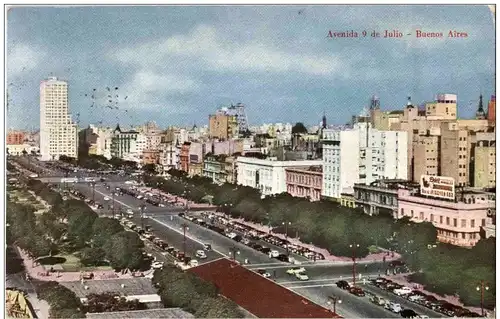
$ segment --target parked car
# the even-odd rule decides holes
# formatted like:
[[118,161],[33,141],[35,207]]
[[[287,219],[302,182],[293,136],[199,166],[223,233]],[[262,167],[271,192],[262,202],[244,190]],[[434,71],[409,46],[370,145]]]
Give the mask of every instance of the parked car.
[[350,287],[349,290],[350,293],[357,296],[361,297],[365,296],[365,292],[359,287]]
[[198,250],[196,253],[196,257],[202,259],[206,259],[207,257],[207,255],[206,255],[204,250]]
[[280,261],[285,262],[289,262],[289,258],[288,256],[284,254],[279,254],[281,255],[277,255],[279,256],[275,258],[278,259]]
[[156,261],[152,263],[151,267],[154,269],[158,269],[163,267],[163,262]]
[[280,255],[278,251],[276,250],[272,250],[269,252],[269,256],[273,258],[276,258]]
[[417,318],[418,316],[418,315],[414,310],[410,309],[404,309],[400,311],[400,315],[404,318]]
[[346,281],[345,280],[341,280],[336,282],[337,287],[342,288],[340,289],[346,290],[350,288],[350,284]]
[[395,294],[400,296],[402,295],[406,295],[411,293],[414,291],[411,288],[407,287],[400,287],[402,288],[394,289],[393,291]]
[[209,251],[213,250],[212,249],[211,245],[209,244],[204,244],[203,246],[204,250]]
[[386,301],[384,298],[383,298],[375,295],[370,298],[370,300],[371,302],[377,305],[381,306],[385,305]]
[[384,307],[385,308],[395,313],[400,313],[402,310],[402,308],[400,304],[392,302],[389,302],[385,304]]

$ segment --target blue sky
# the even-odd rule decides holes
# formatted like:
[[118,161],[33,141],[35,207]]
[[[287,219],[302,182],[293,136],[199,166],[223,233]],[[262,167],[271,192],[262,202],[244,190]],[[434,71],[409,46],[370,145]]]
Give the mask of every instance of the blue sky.
[[[343,124],[365,107],[373,93],[380,97],[382,109],[401,109],[409,95],[416,104],[431,100],[438,92],[458,94],[459,116],[470,117],[475,111],[480,92],[488,99],[494,92],[495,54],[493,21],[487,6],[348,6],[332,5],[328,6],[284,6],[66,7],[18,7],[10,9],[7,16],[7,81],[10,98],[7,127],[26,128],[39,127],[39,82],[51,74],[70,82],[70,109],[74,116],[79,112],[81,127],[90,123],[107,125],[139,123],[154,119],[160,126],[206,124],[209,115],[222,105],[241,102],[245,104],[250,124],[303,121],[308,124],[317,124],[325,111],[330,123]],[[382,31],[395,29],[413,35],[398,39],[372,38],[327,38],[328,31]],[[446,34],[442,39],[417,39],[414,32],[418,29]],[[107,109],[106,87],[115,88],[111,104],[119,109]],[[467,32],[468,38],[450,38],[446,36],[449,30]],[[92,108],[91,92],[95,87],[97,98]]]

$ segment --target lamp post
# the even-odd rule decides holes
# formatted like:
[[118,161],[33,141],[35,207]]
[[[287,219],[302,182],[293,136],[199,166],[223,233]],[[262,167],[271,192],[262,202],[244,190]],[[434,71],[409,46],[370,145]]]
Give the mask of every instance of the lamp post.
[[145,215],[144,211],[146,210],[146,206],[147,205],[143,204],[140,206],[141,216],[140,214],[141,222],[141,226],[143,230],[144,228],[144,219]]
[[[190,229],[189,228],[187,224],[185,223],[184,222],[181,226],[183,230],[183,249],[184,257],[186,256],[186,230]],[[184,260],[187,265],[187,260],[185,257]]]
[[477,289],[475,290],[480,291],[481,299],[481,314],[484,318],[485,315],[484,310],[484,290],[489,290],[489,288],[483,280],[481,280],[480,285],[475,288]]
[[353,264],[352,268],[353,280],[353,287],[355,287],[356,281],[356,248],[358,248],[360,247],[359,244],[353,243],[354,244],[350,244],[349,247],[352,248],[352,254]]
[[95,201],[95,184],[96,184],[95,182],[91,182],[90,184],[92,188],[92,199],[94,203]]
[[[291,225],[291,222],[285,222],[287,221],[283,222],[282,221],[282,225],[286,226],[285,227],[285,242],[287,242],[288,237],[288,225]],[[286,251],[288,257],[289,255],[289,247],[288,243],[286,243]]]
[[232,260],[235,261],[236,261],[236,254],[238,254],[239,256],[240,252],[241,251],[237,250],[238,249],[234,246],[233,245],[230,249],[230,253],[232,256]]
[[328,299],[329,299],[327,303],[330,305],[333,305],[333,311],[335,315],[336,313],[336,305],[337,303],[341,304],[342,302],[342,301],[339,297],[333,295],[328,297]]

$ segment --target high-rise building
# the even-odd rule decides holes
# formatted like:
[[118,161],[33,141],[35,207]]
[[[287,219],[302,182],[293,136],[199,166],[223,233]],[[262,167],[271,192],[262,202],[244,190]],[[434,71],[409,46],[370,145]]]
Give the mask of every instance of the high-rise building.
[[25,137],[25,133],[21,131],[10,131],[7,133],[6,144],[9,145],[20,145],[24,143]]
[[226,113],[225,109],[222,109],[215,114],[209,116],[209,138],[217,138],[222,140],[226,140],[231,139],[238,136],[238,124],[237,117]]
[[425,116],[429,119],[440,119],[455,120],[457,117],[457,95],[453,94],[438,94],[434,102],[426,103],[425,108]]
[[77,158],[78,154],[78,141],[77,124],[72,121],[68,105],[68,83],[64,81],[59,80],[55,77],[51,77],[41,82],[40,89],[40,146],[41,160],[56,160],[62,155]]
[[408,170],[407,151],[408,137],[407,132],[399,131],[381,131],[374,129],[369,122],[361,122],[348,129],[324,129],[322,142],[323,148],[323,196],[340,199],[342,193],[351,191],[355,183],[369,184],[378,179],[406,179]]
[[456,185],[460,187],[466,186],[470,186],[469,164],[470,162],[470,135],[468,130],[459,128],[455,123],[442,123],[441,128],[440,157],[439,166],[440,164],[440,170],[439,175],[454,178]]
[[476,135],[476,142],[474,148],[474,187],[483,188],[493,188],[496,184],[496,146],[495,133],[486,133],[478,132]]

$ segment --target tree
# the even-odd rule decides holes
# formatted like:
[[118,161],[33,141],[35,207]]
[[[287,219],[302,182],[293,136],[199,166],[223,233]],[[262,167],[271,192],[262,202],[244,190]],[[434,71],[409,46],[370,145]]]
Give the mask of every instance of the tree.
[[154,164],[147,164],[142,167],[142,168],[146,175],[147,174],[151,175],[155,175],[157,174],[156,165]]
[[302,122],[297,122],[292,128],[292,134],[306,134],[308,133],[307,129]]
[[101,217],[95,219],[92,228],[93,237],[92,237],[94,246],[103,247],[105,243],[109,241],[112,236],[122,231],[123,231],[123,226],[119,222],[119,221],[113,218]]
[[81,252],[80,259],[81,263],[85,266],[97,266],[103,261],[105,257],[105,253],[103,249],[99,247],[86,247],[88,248],[84,248]]
[[144,244],[140,239],[136,233],[123,231],[112,236],[108,242],[104,245],[104,249],[106,252],[106,256],[113,268],[119,270],[124,269],[137,270],[144,266],[143,250]]

